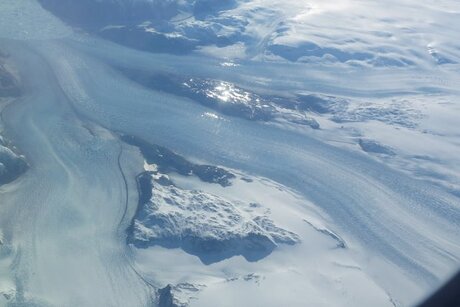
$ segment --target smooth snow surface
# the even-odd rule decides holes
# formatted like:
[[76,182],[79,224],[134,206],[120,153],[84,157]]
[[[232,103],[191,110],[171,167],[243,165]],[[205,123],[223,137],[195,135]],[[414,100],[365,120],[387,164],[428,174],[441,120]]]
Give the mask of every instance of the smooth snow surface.
[[[430,1],[311,0],[293,1],[262,0],[217,2],[213,1],[166,1],[168,13],[164,19],[113,20],[88,33],[47,11],[35,0],[0,0],[0,50],[16,68],[21,81],[21,95],[8,103],[0,94],[1,132],[27,160],[28,170],[16,180],[0,187],[0,306],[155,306],[170,293],[176,306],[411,306],[430,293],[459,268],[460,258],[460,63],[460,6],[456,0]],[[152,195],[143,203],[137,176],[145,171],[157,177],[165,168],[171,184],[149,186]],[[131,135],[164,149],[159,155],[164,165],[151,164],[142,149],[125,142],[119,135]],[[206,179],[208,166],[235,173],[227,186]],[[230,243],[218,257],[206,262],[209,237]],[[257,257],[245,257],[246,250],[255,250],[248,237],[256,233],[268,249]],[[137,220],[138,238],[150,242],[141,247],[129,240]],[[198,248],[192,250],[183,244],[166,244],[169,239],[183,242],[187,234]],[[127,1],[98,1],[129,7]],[[0,154],[12,156],[0,141]],[[152,46],[137,45],[146,36]],[[202,176],[195,173],[197,166],[204,168]],[[209,12],[198,11],[209,3]],[[155,8],[157,1],[147,1]],[[146,1],[135,0],[133,6]]]

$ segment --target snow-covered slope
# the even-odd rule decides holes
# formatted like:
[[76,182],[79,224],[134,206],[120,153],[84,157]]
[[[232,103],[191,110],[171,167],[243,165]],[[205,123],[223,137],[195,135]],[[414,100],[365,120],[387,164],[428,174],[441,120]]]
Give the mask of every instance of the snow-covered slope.
[[217,262],[235,255],[243,255],[247,261],[257,261],[267,256],[276,248],[277,244],[295,244],[299,242],[298,235],[278,227],[266,215],[253,215],[250,204],[234,204],[223,198],[201,191],[180,189],[167,176],[153,172],[152,176],[148,173],[143,176],[151,176],[150,181],[152,191],[150,200],[146,203],[140,204],[141,207],[134,218],[132,232],[130,240],[136,247],[146,247],[150,245],[159,245],[171,248],[179,247],[191,254],[197,255],[205,264]]
[[[19,177],[27,168],[27,164],[24,157],[19,155],[17,149],[2,135],[3,129],[1,122],[0,123],[0,186],[13,181]],[[7,106],[9,102],[20,94],[21,90],[20,86],[20,82],[14,72],[8,60],[8,54],[1,51],[0,49],[0,112]]]
[[459,62],[455,23],[460,12],[458,6],[449,1],[416,3],[410,0],[400,1],[388,0],[385,4],[356,0],[342,0],[331,3],[316,0],[304,1],[289,0],[281,2],[270,0],[236,1],[98,1],[90,0],[74,2],[66,1],[41,0],[44,6],[70,22],[92,30],[98,29],[100,35],[130,46],[146,50],[181,54],[196,50],[219,57],[240,58],[254,58],[270,60],[281,59],[328,65],[346,64],[355,66],[394,67],[421,65],[440,65]]
[[0,5],[0,44],[21,77],[21,98],[8,97],[8,107],[2,109],[2,132],[26,157],[30,168],[19,180],[0,186],[0,306],[137,306],[173,304],[181,306],[409,306],[425,297],[457,269],[460,257],[460,136],[457,129],[460,112],[458,27],[460,10],[455,0],[430,1],[400,0],[281,1],[271,0],[231,1],[103,1],[1,0]]
[[179,187],[170,178],[168,174],[173,173],[183,177],[194,177],[207,184],[218,184],[223,188],[231,186],[236,177],[232,172],[216,166],[195,164],[166,149],[131,136],[126,136],[121,137],[127,143],[138,147],[146,160],[144,164],[145,171],[139,175],[137,179],[140,196],[137,210],[128,232],[128,242],[140,248],[158,245],[170,248],[181,248],[188,253],[198,256],[203,263],[210,264],[241,254],[247,261],[257,261],[267,256],[280,244],[286,244],[293,245],[300,242],[298,235],[276,226],[267,214],[255,209],[261,206],[256,203],[233,202],[221,197],[198,189],[190,190]]

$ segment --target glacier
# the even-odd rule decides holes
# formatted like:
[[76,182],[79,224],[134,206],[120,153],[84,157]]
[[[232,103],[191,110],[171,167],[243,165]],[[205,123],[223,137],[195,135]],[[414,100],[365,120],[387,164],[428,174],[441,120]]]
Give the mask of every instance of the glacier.
[[185,1],[127,0],[1,0],[0,13],[0,306],[411,306],[421,301],[460,267],[460,188],[459,81],[460,45],[458,35],[460,8],[455,0],[429,1],[363,1],[189,0]]

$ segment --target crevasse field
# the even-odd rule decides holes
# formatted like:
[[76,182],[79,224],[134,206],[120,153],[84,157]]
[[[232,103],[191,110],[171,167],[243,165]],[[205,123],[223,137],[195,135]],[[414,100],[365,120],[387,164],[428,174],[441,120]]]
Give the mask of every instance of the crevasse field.
[[0,306],[176,306],[414,306],[460,269],[460,4],[455,0],[339,0],[331,1],[309,0],[164,0],[0,0]]

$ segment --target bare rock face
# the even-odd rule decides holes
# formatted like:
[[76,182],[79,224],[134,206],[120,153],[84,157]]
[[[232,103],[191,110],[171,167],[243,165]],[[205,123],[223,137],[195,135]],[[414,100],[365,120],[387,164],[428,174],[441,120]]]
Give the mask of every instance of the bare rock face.
[[27,167],[27,164],[24,157],[18,155],[9,148],[3,142],[0,137],[0,185],[9,183],[13,181],[26,171]]
[[299,242],[298,235],[276,226],[267,216],[253,216],[249,213],[239,210],[238,205],[218,196],[201,191],[183,189],[176,186],[164,175],[157,172],[143,173],[141,186],[147,187],[150,182],[150,193],[140,197],[147,202],[140,204],[129,235],[129,242],[140,248],[155,245],[171,248],[182,248],[185,252],[197,256],[204,264],[211,264],[240,254],[248,261],[257,261],[267,256],[280,244],[294,244]]
[[174,300],[172,292],[172,287],[171,285],[167,285],[167,286],[163,288],[158,290],[159,303],[159,307],[179,307],[178,305],[174,303]]
[[307,113],[313,111],[306,107],[302,97],[289,98],[266,95],[260,95],[233,83],[220,80],[197,78],[187,78],[169,74],[155,74],[140,70],[122,68],[118,67],[118,70],[132,80],[145,87],[189,98],[193,101],[225,115],[241,118],[254,121],[286,123],[303,126],[307,126],[314,129],[319,129],[321,125]]
[[196,19],[203,19],[209,16],[213,16],[217,12],[234,7],[236,4],[236,0],[195,0],[175,1],[153,0],[129,0],[125,1],[107,0],[81,0],[77,1],[69,0],[40,0],[41,5],[48,10],[73,26],[77,26],[89,30],[93,30],[107,25],[122,24],[129,26],[138,24],[143,21],[148,20],[162,22],[166,22],[181,12],[186,12],[193,15]]
[[196,299],[196,295],[204,288],[207,286],[201,284],[179,283],[181,284],[173,285],[169,284],[163,288],[157,289],[157,302],[159,307],[186,307],[190,305],[191,300]]
[[193,176],[200,180],[204,185],[214,184],[219,185],[223,188],[230,186],[237,177],[229,170],[218,166],[197,164],[193,163],[168,149],[145,141],[134,136],[120,135],[121,140],[128,144],[138,147],[144,158],[146,171],[137,177],[139,193],[139,204],[131,225],[128,230],[127,242],[139,248],[145,248],[156,245],[168,248],[181,248],[186,252],[196,256],[205,264],[215,263],[231,257],[241,255],[248,261],[257,261],[267,256],[280,244],[287,244],[292,245],[301,241],[296,234],[277,226],[270,218],[267,213],[262,213],[246,209],[252,205],[241,201],[231,201],[223,197],[199,189],[195,190],[186,189],[176,185],[169,175],[174,174],[181,177],[185,180]]
[[231,185],[231,181],[235,178],[235,175],[224,169],[219,167],[209,165],[197,164],[191,162],[179,155],[168,149],[158,145],[149,143],[135,136],[123,135],[120,139],[129,144],[138,147],[145,159],[150,164],[155,164],[161,173],[166,174],[174,172],[184,176],[197,176],[201,181],[209,183],[215,183],[224,187]]

